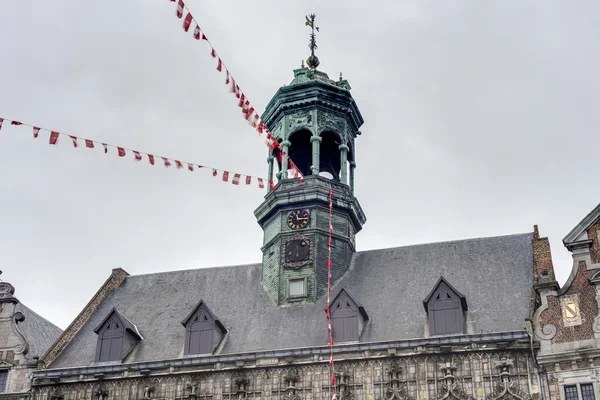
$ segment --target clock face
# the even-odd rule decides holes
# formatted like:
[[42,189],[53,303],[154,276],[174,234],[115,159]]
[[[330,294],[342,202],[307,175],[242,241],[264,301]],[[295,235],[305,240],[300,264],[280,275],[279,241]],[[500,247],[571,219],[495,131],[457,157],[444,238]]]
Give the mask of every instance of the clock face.
[[308,241],[303,239],[296,239],[289,242],[286,247],[285,252],[285,262],[292,263],[304,261],[308,258],[309,254],[310,248]]
[[288,226],[292,229],[296,230],[304,228],[308,226],[310,215],[307,210],[296,210],[291,212],[288,216],[287,220]]

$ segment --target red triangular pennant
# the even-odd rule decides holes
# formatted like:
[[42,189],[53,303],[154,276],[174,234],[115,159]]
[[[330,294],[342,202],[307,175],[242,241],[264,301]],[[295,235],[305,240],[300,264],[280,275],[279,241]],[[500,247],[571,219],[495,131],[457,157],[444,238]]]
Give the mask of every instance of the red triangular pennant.
[[78,147],[77,138],[76,136],[70,136],[71,140],[72,138],[73,145],[74,147]]
[[182,18],[183,14],[183,12],[184,4],[182,0],[179,0],[177,6],[176,12],[176,16],[179,18]]
[[36,138],[39,136],[40,128],[38,127],[33,127],[33,137]]
[[117,147],[118,151],[118,155],[119,157],[123,157],[127,154],[126,153],[125,149],[121,147]]
[[59,137],[60,133],[55,131],[52,131],[50,135],[49,144],[54,145],[56,145]]
[[188,32],[192,21],[192,17],[191,13],[188,12],[183,22],[183,30],[186,32]]

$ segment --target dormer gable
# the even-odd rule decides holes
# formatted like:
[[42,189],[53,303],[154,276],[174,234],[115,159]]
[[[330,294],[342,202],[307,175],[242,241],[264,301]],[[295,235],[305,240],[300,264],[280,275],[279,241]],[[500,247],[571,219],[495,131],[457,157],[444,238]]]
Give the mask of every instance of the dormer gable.
[[181,322],[186,330],[184,348],[184,355],[213,354],[215,350],[221,342],[227,332],[226,328],[214,314],[210,310],[203,300],[200,301],[190,314]]
[[99,325],[94,330],[98,337],[95,360],[97,362],[122,361],[130,352],[134,348],[138,341],[143,339],[136,325],[123,316],[116,308],[113,308]]
[[466,297],[456,289],[442,276],[441,276],[430,292],[422,302],[428,317],[429,331],[430,336],[450,334],[465,333],[465,322],[464,313],[468,308]]
[[[600,223],[600,204],[599,204],[578,223],[563,239],[563,243],[568,250],[572,252],[581,249],[587,249],[591,246],[594,250],[600,248]],[[600,259],[595,259],[591,262],[600,262]],[[600,250],[597,250],[600,254]]]
[[365,325],[368,321],[369,317],[364,307],[355,300],[346,289],[341,289],[331,302],[330,313],[333,339],[335,343],[345,342],[358,341]]

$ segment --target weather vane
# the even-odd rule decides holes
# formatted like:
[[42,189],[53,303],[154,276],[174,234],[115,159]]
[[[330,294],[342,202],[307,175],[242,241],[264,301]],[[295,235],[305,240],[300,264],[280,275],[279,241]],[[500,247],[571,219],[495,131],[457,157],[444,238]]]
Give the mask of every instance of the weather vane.
[[319,33],[319,27],[316,26],[315,23],[316,14],[311,14],[306,17],[306,26],[311,27],[311,31],[310,38],[309,47],[311,51],[311,54],[306,61],[309,68],[316,69],[320,63],[318,57],[314,53],[317,48],[315,30]]

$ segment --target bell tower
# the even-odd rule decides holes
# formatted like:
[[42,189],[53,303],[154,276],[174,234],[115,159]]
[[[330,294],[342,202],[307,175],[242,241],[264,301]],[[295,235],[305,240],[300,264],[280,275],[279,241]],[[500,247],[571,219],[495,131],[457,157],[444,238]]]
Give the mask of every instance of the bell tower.
[[[310,47],[311,55],[307,60],[307,66],[294,70],[294,78],[290,84],[279,89],[267,105],[262,119],[279,143],[283,152],[280,157],[271,151],[268,155],[268,179],[274,180],[274,166],[278,166],[277,183],[267,194],[264,201],[255,211],[255,215],[264,232],[262,268],[262,284],[269,296],[280,306],[289,306],[315,302],[327,292],[327,265],[329,222],[329,189],[333,190],[333,204],[332,285],[336,283],[349,268],[355,246],[355,234],[361,230],[366,218],[354,194],[355,144],[363,119],[350,92],[350,85],[341,75],[337,81],[330,79],[326,73],[316,70],[320,60],[313,54],[316,47],[315,34],[315,15],[307,16],[306,24],[312,28]],[[289,158],[293,161],[304,176],[304,181],[287,177]]]

